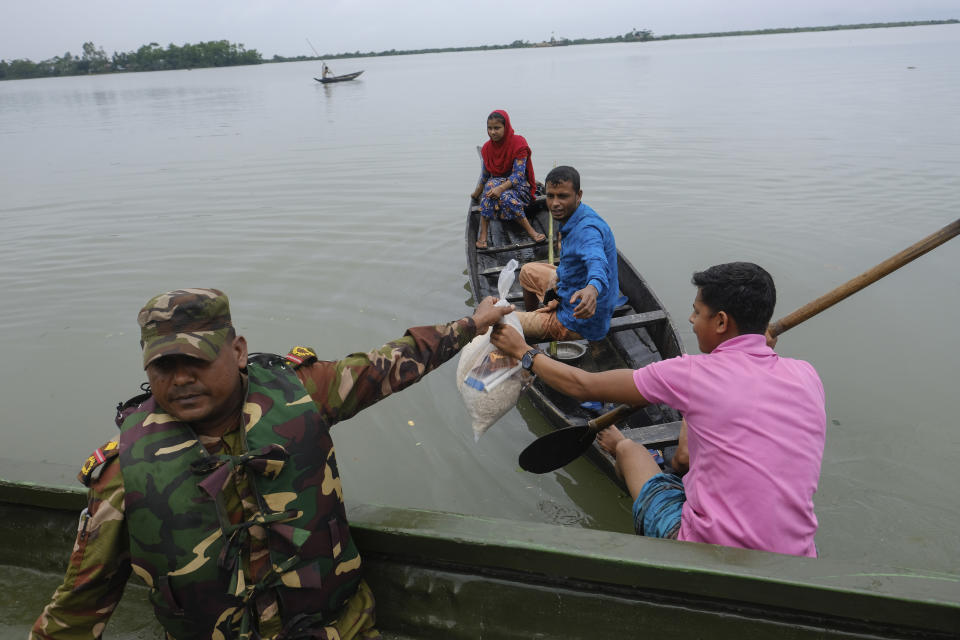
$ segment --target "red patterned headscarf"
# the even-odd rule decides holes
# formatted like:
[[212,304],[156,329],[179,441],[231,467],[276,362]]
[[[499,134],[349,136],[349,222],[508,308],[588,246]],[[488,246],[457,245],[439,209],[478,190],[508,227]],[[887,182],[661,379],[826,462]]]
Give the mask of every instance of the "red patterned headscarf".
[[511,125],[509,115],[503,110],[496,110],[492,113],[500,114],[505,119],[505,135],[500,141],[495,143],[489,139],[484,145],[481,150],[484,166],[489,173],[494,176],[507,176],[512,172],[513,160],[527,157],[526,174],[532,196],[536,196],[536,186],[532,161],[532,152],[525,138],[515,133]]

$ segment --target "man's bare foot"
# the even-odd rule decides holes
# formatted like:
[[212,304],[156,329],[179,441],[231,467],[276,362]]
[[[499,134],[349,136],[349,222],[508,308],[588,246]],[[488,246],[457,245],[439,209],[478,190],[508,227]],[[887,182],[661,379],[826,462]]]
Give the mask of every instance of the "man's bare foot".
[[610,426],[600,431],[597,436],[598,444],[608,453],[615,458],[617,445],[621,441],[625,440],[625,437],[617,426]]
[[531,236],[534,241],[534,242],[539,243],[543,242],[547,239],[546,238],[545,234],[541,233],[536,233]]
[[482,249],[486,248],[487,246],[487,241],[484,239],[478,239],[476,242],[476,247]]

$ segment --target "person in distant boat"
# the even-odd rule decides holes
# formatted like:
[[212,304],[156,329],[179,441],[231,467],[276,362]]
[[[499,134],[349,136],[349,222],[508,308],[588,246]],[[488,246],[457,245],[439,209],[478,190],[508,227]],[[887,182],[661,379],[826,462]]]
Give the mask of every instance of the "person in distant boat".
[[64,580],[34,624],[29,640],[99,639],[133,572],[147,584],[156,616],[171,639],[254,638],[261,640],[370,640],[381,637],[374,627],[374,596],[362,578],[360,556],[348,526],[330,428],[380,400],[417,382],[511,310],[485,298],[471,315],[449,323],[411,328],[402,337],[370,351],[353,353],[338,361],[321,361],[311,349],[298,346],[286,355],[248,354],[246,340],[233,329],[227,296],[217,289],[184,289],[153,296],[139,312],[142,357],[150,390],[117,406],[118,436],[96,451],[85,463],[78,478],[90,489]]
[[322,77],[325,78],[331,77],[334,75],[331,69],[324,63],[322,63]]
[[544,242],[545,234],[537,232],[526,218],[525,208],[535,197],[536,185],[531,156],[532,152],[525,138],[514,132],[508,114],[502,110],[495,110],[488,116],[487,123],[488,140],[481,149],[483,162],[481,174],[475,189],[471,194],[472,199],[480,198],[481,225],[476,244],[477,248],[486,248],[488,224],[491,219],[516,220],[535,242]]
[[703,355],[683,355],[634,370],[624,369],[590,373],[561,363],[528,346],[517,332],[506,325],[494,329],[491,340],[501,351],[530,363],[530,369],[550,386],[579,399],[618,402],[640,407],[660,402],[680,410],[684,416],[677,453],[670,464],[678,473],[664,473],[644,446],[626,438],[615,425],[600,432],[599,444],[613,456],[633,499],[634,527],[642,535],[746,548],[810,557],[817,555],[814,539],[818,524],[812,501],[818,485],[825,440],[826,423],[823,385],[814,368],[805,361],[781,357],[772,349],[775,341],[764,336],[777,299],[773,279],[763,268],[751,263],[739,262],[717,265],[693,274],[692,283],[698,288],[689,320]]
[[614,236],[609,226],[593,209],[582,202],[579,173],[572,166],[557,166],[545,178],[546,204],[561,236],[560,260],[558,267],[541,261],[523,264],[519,274],[519,282],[523,289],[525,312],[517,312],[526,337],[533,339],[568,340],[600,340],[606,336],[619,297],[618,260]]

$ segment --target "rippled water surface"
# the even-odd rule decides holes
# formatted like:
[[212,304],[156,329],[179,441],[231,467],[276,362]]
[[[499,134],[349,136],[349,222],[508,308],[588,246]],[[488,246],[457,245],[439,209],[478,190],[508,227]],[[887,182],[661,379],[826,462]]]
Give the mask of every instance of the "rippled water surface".
[[[311,344],[327,359],[378,346],[413,326],[469,314],[463,236],[467,199],[479,169],[475,146],[485,140],[485,115],[504,107],[530,143],[538,176],[557,164],[572,164],[582,171],[584,199],[611,223],[621,248],[646,277],[678,322],[691,353],[697,345],[685,321],[693,294],[689,274],[719,261],[750,260],[766,265],[779,284],[778,318],[957,218],[960,198],[960,26],[944,26],[341,60],[336,71],[366,70],[358,81],[321,87],[314,63],[8,82],[0,82],[0,344],[6,365],[0,394],[0,477],[67,484],[87,454],[114,434],[113,408],[142,382],[135,312],[153,293],[188,286],[215,286],[230,293],[235,322],[255,350],[283,352],[294,344]],[[860,559],[879,566],[960,573],[954,533],[960,525],[960,435],[956,415],[960,242],[955,240],[780,338],[779,352],[812,361],[826,384],[829,430],[817,507],[822,557]],[[544,429],[529,406],[513,411],[476,444],[449,365],[334,430],[347,499],[629,531],[629,502],[587,461],[539,478],[519,471],[515,455]]]

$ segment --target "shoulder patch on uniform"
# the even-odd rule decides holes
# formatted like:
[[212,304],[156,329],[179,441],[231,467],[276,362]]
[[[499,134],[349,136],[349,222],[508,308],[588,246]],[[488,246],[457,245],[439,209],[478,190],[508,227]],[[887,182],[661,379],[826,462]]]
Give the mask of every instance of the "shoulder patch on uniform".
[[295,346],[284,358],[296,368],[303,365],[309,365],[318,360],[317,355],[313,349],[309,347],[299,346]]
[[119,447],[118,440],[115,439],[108,442],[101,447],[95,450],[88,458],[83,465],[77,477],[82,484],[89,487],[91,483],[99,477],[105,463],[119,455]]

